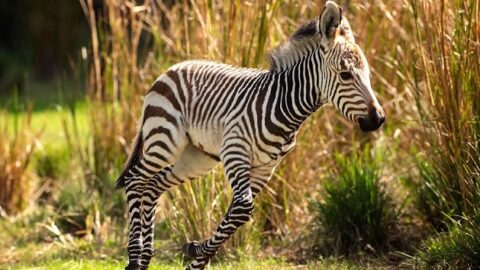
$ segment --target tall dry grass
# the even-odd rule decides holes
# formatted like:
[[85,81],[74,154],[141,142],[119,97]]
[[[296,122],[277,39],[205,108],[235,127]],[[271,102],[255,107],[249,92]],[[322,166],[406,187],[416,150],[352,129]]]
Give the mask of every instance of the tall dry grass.
[[[425,153],[429,162],[437,164],[450,180],[461,184],[461,201],[472,201],[471,192],[466,192],[477,177],[476,172],[478,152],[478,118],[468,116],[478,115],[478,89],[478,5],[472,0],[447,2],[404,0],[378,0],[374,1],[340,1],[351,24],[358,44],[364,49],[372,70],[372,84],[387,114],[387,123],[382,131],[366,135],[339,116],[333,109],[327,108],[315,114],[303,127],[299,135],[297,147],[280,166],[269,185],[257,200],[253,235],[270,236],[290,239],[300,235],[308,221],[306,197],[318,198],[320,184],[333,160],[332,153],[347,153],[357,151],[355,144],[379,146],[387,150],[384,156],[385,166],[382,178],[401,198],[407,195],[398,183],[398,179],[407,174],[417,178],[415,162],[411,157],[412,148]],[[126,156],[128,145],[136,130],[136,122],[140,114],[143,95],[157,76],[172,64],[185,59],[205,58],[241,66],[267,67],[266,52],[286,39],[301,23],[318,16],[324,4],[314,1],[271,0],[261,1],[144,1],[141,5],[134,1],[106,0],[102,10],[94,10],[93,0],[80,0],[90,26],[92,43],[86,62],[90,72],[87,77],[92,134],[85,165],[91,176],[91,187],[103,194],[111,192],[112,182]],[[178,241],[209,236],[229,202],[225,190],[226,184],[221,175],[221,168],[217,168],[213,175],[172,190],[162,201],[162,218],[173,219],[167,225],[176,232]],[[240,246],[253,239],[240,233],[234,242]],[[466,161],[467,167],[461,165],[461,160]]]
[[418,190],[420,209],[434,226],[439,229],[444,221],[449,222],[445,215],[452,216],[470,215],[478,207],[480,196],[480,109],[478,102],[480,95],[480,36],[480,6],[478,1],[456,0],[457,1],[421,2],[411,1],[415,20],[415,41],[422,79],[417,78],[415,91],[426,98],[416,97],[425,141],[424,147],[426,155],[420,157],[419,166],[421,177]]
[[[32,160],[36,145],[36,140],[39,134],[35,134],[31,133],[30,125],[31,121],[31,110],[29,110],[24,118],[14,117],[10,118],[5,110],[0,110],[0,204],[0,217],[2,214],[12,215],[17,214],[28,206],[32,191],[31,187],[32,183],[31,179],[32,175],[28,168]],[[15,122],[12,125],[11,121]]]

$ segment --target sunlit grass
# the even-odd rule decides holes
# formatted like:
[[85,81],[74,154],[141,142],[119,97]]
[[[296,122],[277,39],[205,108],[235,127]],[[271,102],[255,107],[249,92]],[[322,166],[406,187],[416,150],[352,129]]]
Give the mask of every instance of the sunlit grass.
[[[282,269],[287,270],[292,269],[314,269],[319,270],[326,269],[364,269],[362,268],[340,263],[334,264],[321,263],[299,266],[297,266],[272,260],[258,260],[249,259],[231,263],[214,263],[205,269],[218,270],[242,270],[246,269],[257,270],[275,270]],[[15,265],[15,267],[6,267],[6,269],[39,270],[46,269],[50,269],[54,270],[59,269],[86,270],[94,269],[113,270],[122,269],[125,267],[125,263],[116,261],[80,259],[82,260],[55,260],[48,262],[41,266],[19,265]],[[177,262],[170,263],[153,261],[149,269],[157,270],[174,270],[183,269],[187,263]]]
[[[72,119],[72,115],[68,107],[57,104],[51,104],[48,109],[33,110],[31,114],[30,132],[37,133],[41,132],[43,138],[38,142],[42,145],[47,145],[53,148],[59,148],[66,147],[66,141],[64,129],[65,120],[70,127],[74,122],[77,125],[79,134],[80,134],[79,138],[86,140],[90,131],[90,125],[88,117],[88,106],[85,101],[75,103],[75,121]],[[10,132],[14,130],[16,125],[27,117],[27,112],[22,110],[23,111],[16,112],[8,111],[7,116],[10,120],[9,125]]]
[[478,210],[474,210],[474,213],[470,216],[455,217],[458,220],[452,219],[447,224],[447,232],[440,233],[423,242],[425,246],[420,253],[420,259],[429,267],[440,269],[478,269],[480,266],[480,214]]
[[[295,265],[271,259],[263,260],[247,259],[243,259],[237,262],[228,262],[214,263],[205,268],[208,270],[243,270],[247,269],[252,270],[293,270],[297,269],[310,270],[354,270],[367,269],[367,267],[357,266],[350,263],[346,263],[331,261],[312,263],[305,265]],[[58,269],[87,270],[93,269],[112,270],[122,269],[125,267],[125,263],[116,261],[102,260],[96,260],[82,259],[80,260],[56,260],[48,262],[41,266],[37,266],[17,265],[14,269],[31,270],[37,270],[48,269],[54,270]],[[186,262],[160,262],[153,260],[149,269],[156,270],[175,270],[182,269],[186,266]],[[368,269],[382,269],[381,267],[368,267]],[[13,269],[8,267],[5,269]]]
[[[10,119],[5,111],[0,110],[0,216],[7,214],[13,214],[25,209],[28,204],[28,198],[31,193],[31,181],[29,181],[31,175],[28,169],[31,163],[34,152],[37,146],[36,142],[40,133],[33,133],[30,131],[31,117],[30,109],[22,119]],[[10,122],[15,122],[15,128],[10,128]]]
[[[113,260],[113,261],[107,258],[103,260],[81,259],[65,259],[53,260],[40,265],[20,264],[10,268],[8,267],[5,269],[28,269],[32,270],[49,269],[63,269],[82,270],[99,269],[110,270],[123,269],[127,265],[123,262]],[[236,262],[222,263],[214,263],[206,269],[231,270],[242,270],[246,269],[259,270],[294,269],[322,269],[320,268],[314,268],[306,266],[296,266],[274,260],[260,260],[247,259]],[[172,262],[160,262],[153,259],[150,269],[157,270],[175,270],[182,269],[186,266],[187,262],[180,261],[180,260]]]
[[[89,244],[83,241],[71,241],[63,243],[57,241],[49,243],[40,243],[23,245],[13,249],[9,249],[8,245],[0,248],[3,255],[0,261],[0,269],[29,269],[33,270],[48,269],[118,269],[125,267],[125,259],[122,255],[124,250],[110,242],[103,244]],[[363,266],[347,261],[332,259],[313,261],[302,264],[292,262],[288,262],[284,259],[265,258],[260,256],[248,256],[235,259],[226,259],[221,257],[214,260],[206,269],[225,270],[239,270],[250,269],[254,270],[303,269],[307,270],[310,269],[320,270],[325,269],[364,269]],[[153,258],[150,269],[182,269],[187,265],[189,261],[182,257],[180,253],[167,258],[160,254]]]

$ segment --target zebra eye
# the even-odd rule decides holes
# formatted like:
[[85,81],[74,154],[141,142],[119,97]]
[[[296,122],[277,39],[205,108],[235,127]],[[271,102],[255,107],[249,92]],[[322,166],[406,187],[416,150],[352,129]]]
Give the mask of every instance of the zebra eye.
[[353,76],[351,72],[347,71],[342,71],[344,72],[340,72],[340,75],[341,79],[345,81],[353,79]]

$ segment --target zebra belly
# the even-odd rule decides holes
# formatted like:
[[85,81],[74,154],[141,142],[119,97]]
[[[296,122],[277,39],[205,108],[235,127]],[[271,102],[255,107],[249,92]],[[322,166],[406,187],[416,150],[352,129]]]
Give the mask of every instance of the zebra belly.
[[194,127],[189,129],[188,134],[189,134],[191,143],[196,147],[207,154],[212,156],[219,157],[222,144],[222,134],[221,130],[213,128],[206,128]]

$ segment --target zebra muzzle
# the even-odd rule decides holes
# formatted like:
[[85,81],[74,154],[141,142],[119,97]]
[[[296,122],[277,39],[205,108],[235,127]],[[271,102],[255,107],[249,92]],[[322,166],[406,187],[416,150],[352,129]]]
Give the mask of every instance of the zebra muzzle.
[[360,127],[362,131],[366,132],[378,130],[383,124],[385,121],[385,115],[382,109],[381,108],[379,109],[373,108],[369,111],[368,116],[362,116],[358,118],[358,122]]

